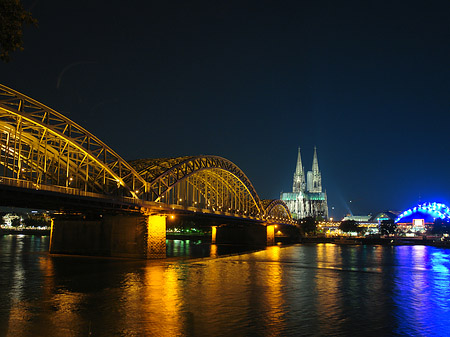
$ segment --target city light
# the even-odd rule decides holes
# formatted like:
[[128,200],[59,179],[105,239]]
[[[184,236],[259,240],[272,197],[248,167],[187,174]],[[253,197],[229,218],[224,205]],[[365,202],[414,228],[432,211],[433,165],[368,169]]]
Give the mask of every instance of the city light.
[[450,209],[445,204],[433,202],[433,203],[426,202],[405,211],[399,215],[395,222],[398,223],[402,219],[414,213],[418,212],[431,215],[434,218],[439,218],[444,220],[450,220]]

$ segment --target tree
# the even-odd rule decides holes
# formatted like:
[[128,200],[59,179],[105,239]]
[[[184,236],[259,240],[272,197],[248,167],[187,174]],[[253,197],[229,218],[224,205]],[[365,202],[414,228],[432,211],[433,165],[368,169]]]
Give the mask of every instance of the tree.
[[434,222],[433,229],[432,227],[431,233],[434,234],[450,234],[450,222],[439,218],[437,218]]
[[395,220],[382,220],[379,227],[380,234],[383,235],[395,234],[397,231],[397,224],[393,221]]
[[19,50],[23,50],[23,28],[24,24],[28,24],[37,26],[37,20],[33,18],[31,13],[25,10],[19,0],[0,0],[0,58],[7,63],[10,59],[10,53]]
[[316,233],[317,228],[317,224],[316,220],[312,217],[308,217],[301,219],[300,222],[301,227],[305,233]]
[[14,218],[13,220],[12,218],[11,225],[11,226],[16,227],[16,228],[20,226],[21,224],[20,218]]
[[344,222],[343,220],[339,226],[339,229],[343,232],[347,232],[345,233],[352,232],[358,232],[358,233],[362,231],[362,228],[359,227],[357,222],[353,220],[345,220]]
[[48,226],[51,224],[42,217],[39,218],[27,218],[23,220],[23,223],[28,227],[43,227]]

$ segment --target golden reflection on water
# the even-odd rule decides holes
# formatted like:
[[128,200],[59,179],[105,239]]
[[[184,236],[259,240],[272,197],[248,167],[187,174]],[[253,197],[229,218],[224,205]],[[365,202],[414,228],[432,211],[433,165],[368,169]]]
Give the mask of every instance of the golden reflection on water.
[[8,327],[8,336],[41,336],[48,335],[49,326],[52,326],[52,336],[67,336],[74,335],[77,330],[79,331],[84,329],[84,326],[79,326],[81,319],[79,311],[77,309],[86,297],[82,294],[70,293],[56,294],[49,303],[44,303],[44,305],[49,306],[54,310],[51,316],[36,309],[43,304],[26,301],[22,301],[13,305],[10,311],[10,317]]
[[211,258],[215,258],[219,256],[218,255],[217,248],[218,248],[216,244],[211,244],[210,249],[210,256]]
[[[337,312],[340,307],[340,298],[338,295],[342,286],[341,283],[341,279],[333,277],[334,270],[329,273],[323,274],[323,277],[314,277],[317,296],[317,311],[320,313],[318,317],[320,321],[319,328],[320,334],[324,335],[330,332],[337,323],[339,325]],[[336,253],[340,250],[340,247],[333,244],[319,244],[317,247],[317,268],[322,269],[335,269],[330,267],[330,263],[334,266],[341,262],[341,256]]]
[[267,280],[267,291],[265,292],[266,302],[268,306],[267,316],[264,322],[271,322],[266,326],[267,336],[278,336],[285,327],[285,322],[284,317],[286,313],[285,310],[285,305],[283,295],[283,273],[280,264],[280,247],[276,246],[270,246],[265,251],[269,259],[274,262],[266,264],[268,277],[264,278]]
[[[125,317],[123,317],[122,326],[132,331],[140,330],[149,332],[156,336],[175,336],[182,335],[182,320],[180,316],[180,300],[178,274],[177,270],[173,266],[161,265],[152,265],[151,263],[145,267],[141,280],[140,275],[133,273],[128,274],[124,283],[123,290],[122,299]],[[132,325],[140,325],[135,327]]]

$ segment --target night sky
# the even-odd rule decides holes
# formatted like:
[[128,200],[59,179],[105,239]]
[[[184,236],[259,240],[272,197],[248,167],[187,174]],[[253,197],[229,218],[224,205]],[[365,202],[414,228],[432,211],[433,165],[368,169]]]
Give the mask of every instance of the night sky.
[[322,1],[318,0],[302,1],[42,1],[25,1],[24,5],[39,21],[39,28],[27,27],[24,32],[25,51],[13,53],[10,63],[0,63],[0,82],[57,110],[96,135],[125,159],[152,158],[205,154],[217,155],[231,160],[245,172],[262,199],[279,198],[281,191],[291,192],[298,146],[302,148],[304,169],[311,170],[313,149],[317,146],[323,185],[327,192],[331,217],[340,218],[350,209],[355,214],[367,214],[389,209],[401,211],[423,201],[438,201],[450,204],[450,1]]

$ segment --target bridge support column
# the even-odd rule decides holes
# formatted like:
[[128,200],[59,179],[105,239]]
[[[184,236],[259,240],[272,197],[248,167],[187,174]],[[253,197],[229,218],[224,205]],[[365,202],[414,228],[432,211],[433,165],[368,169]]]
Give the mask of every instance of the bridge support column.
[[211,242],[212,244],[216,244],[217,230],[217,226],[212,226],[212,233]]
[[147,258],[166,258],[166,216],[155,215],[147,216]]
[[[274,245],[274,226],[270,225],[228,225],[224,224],[216,228],[212,228],[212,243],[225,244],[235,244],[257,246]],[[216,239],[215,242],[213,240]]]
[[275,225],[267,225],[266,227],[267,245],[268,246],[274,245],[275,243]]
[[67,215],[53,219],[51,228],[50,245],[50,253],[61,254],[68,254],[92,256],[104,256],[138,258],[166,258],[166,221],[165,216],[160,216],[137,214],[116,214],[114,215],[97,215],[93,216]]

